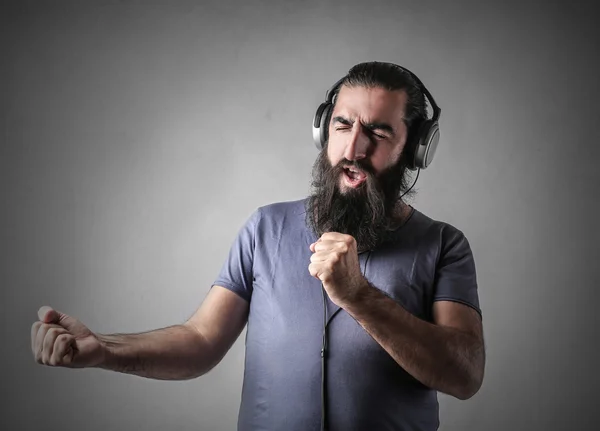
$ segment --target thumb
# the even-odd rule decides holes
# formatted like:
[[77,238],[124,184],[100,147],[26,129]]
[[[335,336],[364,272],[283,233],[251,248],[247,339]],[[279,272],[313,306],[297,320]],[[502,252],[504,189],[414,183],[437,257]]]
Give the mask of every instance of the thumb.
[[40,321],[47,324],[58,324],[59,319],[60,315],[57,311],[48,306],[42,306],[38,311],[38,316]]
[[61,326],[67,330],[72,333],[82,329],[83,324],[76,319],[58,311],[48,306],[44,306],[39,309],[38,314],[39,319],[44,323],[49,324],[56,324]]

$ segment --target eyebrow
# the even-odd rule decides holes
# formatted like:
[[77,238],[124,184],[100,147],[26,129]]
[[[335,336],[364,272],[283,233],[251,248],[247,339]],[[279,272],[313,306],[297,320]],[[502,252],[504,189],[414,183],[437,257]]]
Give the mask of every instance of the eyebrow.
[[[366,128],[372,132],[376,130],[379,130],[387,132],[393,137],[395,136],[395,132],[393,128],[390,124],[381,122],[373,122],[362,125]],[[341,116],[335,116],[332,121],[334,122],[338,122],[342,124],[351,126],[354,122]]]

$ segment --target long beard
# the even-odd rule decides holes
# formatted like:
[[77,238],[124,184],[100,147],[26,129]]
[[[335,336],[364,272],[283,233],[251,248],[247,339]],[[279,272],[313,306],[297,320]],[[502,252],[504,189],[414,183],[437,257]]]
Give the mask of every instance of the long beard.
[[[361,161],[352,162],[342,159],[336,166],[332,166],[327,156],[326,147],[320,153],[313,167],[312,176],[312,193],[307,200],[306,209],[307,223],[319,237],[326,232],[338,232],[353,236],[357,243],[359,250],[370,250],[384,242],[388,233],[395,227],[400,202],[399,193],[407,186],[407,168],[402,159],[382,173],[376,176],[370,166]],[[366,181],[359,187],[355,189],[340,190],[340,181],[344,172],[343,165],[353,165],[363,170],[367,175]]]

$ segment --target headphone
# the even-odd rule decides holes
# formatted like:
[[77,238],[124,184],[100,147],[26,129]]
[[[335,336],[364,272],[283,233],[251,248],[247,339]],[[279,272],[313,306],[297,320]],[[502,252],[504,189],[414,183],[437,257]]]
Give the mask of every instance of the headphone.
[[[439,125],[439,119],[441,114],[441,110],[430,93],[416,75],[404,67],[390,63],[383,63],[394,66],[409,74],[416,82],[420,90],[427,98],[433,110],[432,118],[423,120],[419,123],[411,126],[412,129],[409,134],[404,152],[409,159],[408,168],[412,170],[423,169],[427,168],[432,161],[438,145],[440,136]],[[326,92],[325,101],[321,103],[316,112],[313,121],[313,140],[318,150],[322,150],[328,139],[328,130],[332,112],[339,89],[346,77],[344,77],[339,80]]]

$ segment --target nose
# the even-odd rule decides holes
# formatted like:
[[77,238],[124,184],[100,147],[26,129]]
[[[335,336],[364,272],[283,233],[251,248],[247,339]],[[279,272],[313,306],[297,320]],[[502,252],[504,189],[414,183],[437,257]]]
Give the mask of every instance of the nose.
[[345,158],[350,161],[358,160],[366,158],[371,145],[370,137],[366,134],[359,122],[356,122],[350,134],[347,134],[347,140],[344,153]]

